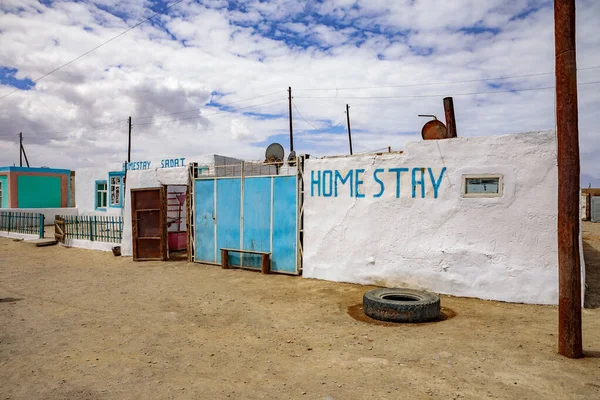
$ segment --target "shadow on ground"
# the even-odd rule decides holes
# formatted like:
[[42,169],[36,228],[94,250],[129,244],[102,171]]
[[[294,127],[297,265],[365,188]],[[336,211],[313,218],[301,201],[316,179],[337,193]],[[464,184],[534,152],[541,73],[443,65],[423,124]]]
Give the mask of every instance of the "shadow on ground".
[[0,303],[13,303],[22,300],[21,298],[17,298],[7,297],[5,298],[0,298]]

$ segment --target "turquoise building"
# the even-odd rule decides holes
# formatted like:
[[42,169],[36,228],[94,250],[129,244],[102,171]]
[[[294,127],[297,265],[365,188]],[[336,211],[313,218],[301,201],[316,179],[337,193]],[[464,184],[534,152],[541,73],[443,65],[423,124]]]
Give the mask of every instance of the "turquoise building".
[[0,167],[0,208],[54,208],[69,207],[71,203],[72,190],[74,182],[74,172],[66,169],[36,168],[22,167]]

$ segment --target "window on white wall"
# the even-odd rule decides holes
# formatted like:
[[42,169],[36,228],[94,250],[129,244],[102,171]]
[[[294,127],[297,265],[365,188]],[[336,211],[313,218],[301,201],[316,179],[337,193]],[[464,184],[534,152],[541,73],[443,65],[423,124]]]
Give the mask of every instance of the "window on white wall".
[[95,190],[95,208],[98,209],[105,209],[107,206],[107,182],[105,181],[96,181]]
[[110,207],[121,207],[121,190],[122,176],[110,176]]
[[503,194],[503,176],[500,174],[480,174],[474,175],[463,175],[462,190],[462,196],[467,198],[480,197],[501,197]]

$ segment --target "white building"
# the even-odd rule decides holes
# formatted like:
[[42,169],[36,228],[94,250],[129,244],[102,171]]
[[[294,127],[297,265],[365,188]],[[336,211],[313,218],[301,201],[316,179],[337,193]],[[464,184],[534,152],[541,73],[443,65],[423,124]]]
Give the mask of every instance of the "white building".
[[514,302],[556,304],[558,299],[557,230],[557,172],[555,135],[552,131],[512,135],[425,141],[409,143],[402,154],[365,155],[306,160],[304,176],[304,244],[303,277],[393,287],[421,288],[447,294]]

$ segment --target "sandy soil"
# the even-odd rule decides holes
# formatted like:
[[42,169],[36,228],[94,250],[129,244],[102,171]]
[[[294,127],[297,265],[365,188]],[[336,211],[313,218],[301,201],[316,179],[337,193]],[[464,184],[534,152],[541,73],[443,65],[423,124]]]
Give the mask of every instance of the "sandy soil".
[[[451,318],[431,324],[387,326],[354,320],[347,311],[357,312],[363,293],[368,287],[218,268],[182,262],[138,263],[106,253],[56,247],[37,248],[25,243],[0,238],[0,399],[455,399],[600,399],[600,308],[583,310],[585,359],[572,360],[556,355],[557,307],[510,304],[443,296],[442,305]],[[586,227],[588,246],[599,250],[600,237]]]

